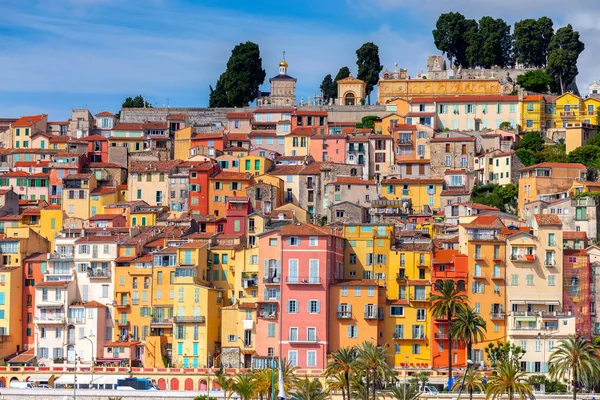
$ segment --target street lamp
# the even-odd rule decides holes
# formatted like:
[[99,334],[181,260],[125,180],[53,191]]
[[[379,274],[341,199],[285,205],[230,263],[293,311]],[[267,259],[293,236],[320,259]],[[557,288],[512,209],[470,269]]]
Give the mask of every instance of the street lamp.
[[[245,368],[245,364],[242,351],[242,346],[240,349],[240,369],[243,368]],[[242,338],[238,337],[237,336],[237,340],[241,342],[244,348],[246,347],[246,343],[245,342]]]
[[406,400],[407,381],[407,369],[408,361],[409,357],[406,355],[403,357],[405,358],[404,369],[404,379],[403,396],[403,400]]
[[92,388],[94,377],[94,366],[95,368],[94,361],[94,346],[93,342],[91,338],[96,336],[92,334],[88,335],[90,336],[84,336],[83,339],[87,339],[90,342],[91,346],[91,374],[90,389]]
[[[464,373],[463,378],[459,391],[458,395],[457,400],[460,400],[461,395],[464,385],[467,373],[468,373],[470,367],[474,364],[472,360],[467,360],[467,366]],[[449,389],[451,389],[450,387]]]

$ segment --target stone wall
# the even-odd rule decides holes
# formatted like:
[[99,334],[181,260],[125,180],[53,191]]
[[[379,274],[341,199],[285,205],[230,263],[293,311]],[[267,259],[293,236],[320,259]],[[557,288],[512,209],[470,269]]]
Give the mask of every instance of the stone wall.
[[[253,112],[257,107],[244,107],[242,108],[131,108],[123,108],[121,111],[121,118],[120,122],[127,123],[155,122],[166,121],[168,114],[181,113],[188,115],[189,120],[192,125],[201,126],[219,125],[226,126],[227,119],[226,114],[233,111],[240,112]],[[362,117],[369,115],[375,115],[381,117],[386,116],[385,106],[381,105],[362,105],[350,106],[334,105],[332,106],[310,106],[296,107],[300,110],[311,111],[328,111],[328,120],[331,122],[356,122],[361,121]]]
[[[366,208],[351,203],[345,202],[332,205],[329,210],[329,216],[328,223],[333,224],[359,224],[368,222],[367,219],[368,213]],[[337,211],[340,210],[344,212],[344,217],[337,217]]]
[[[467,165],[466,167],[472,171],[474,167],[475,142],[470,142],[430,142],[430,155],[431,153],[430,163],[431,177],[444,177],[447,169],[460,169],[465,168],[461,166],[461,160],[463,156],[467,156]],[[451,156],[451,161],[450,166],[445,166],[445,159],[447,155]],[[467,144],[467,149],[466,154],[462,154],[462,145]],[[446,153],[446,144],[450,143],[450,153]]]

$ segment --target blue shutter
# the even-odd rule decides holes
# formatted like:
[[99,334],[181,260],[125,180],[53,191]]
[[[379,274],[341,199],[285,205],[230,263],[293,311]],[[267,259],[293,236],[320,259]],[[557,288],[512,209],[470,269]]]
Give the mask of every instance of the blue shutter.
[[352,338],[352,326],[348,326],[347,329],[348,327],[348,338]]

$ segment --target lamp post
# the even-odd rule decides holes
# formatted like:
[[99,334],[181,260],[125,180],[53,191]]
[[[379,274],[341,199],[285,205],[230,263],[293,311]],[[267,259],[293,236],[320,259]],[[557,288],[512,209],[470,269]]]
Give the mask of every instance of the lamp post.
[[463,378],[459,391],[458,395],[457,400],[460,400],[461,395],[464,385],[467,373],[468,373],[470,367],[474,364],[472,360],[467,360],[467,366],[464,373]]
[[94,361],[94,347],[93,342],[91,338],[96,336],[92,334],[88,336],[84,336],[83,338],[88,340],[90,342],[91,346],[91,374],[90,389],[92,388],[94,377],[94,366],[95,368]]
[[76,400],[76,396],[77,378],[77,354],[75,351],[74,366],[74,376],[73,395],[73,400]]
[[240,369],[245,368],[243,355],[242,351],[243,350],[241,349],[246,347],[246,343],[245,342],[242,338],[238,337],[237,336],[237,340],[241,342],[243,346],[244,347],[240,347]]
[[404,358],[405,358],[404,369],[404,379],[403,396],[403,400],[406,400],[407,382],[407,366],[409,357],[405,355]]
[[271,379],[272,377],[271,388],[271,400],[275,400],[275,358],[273,355],[271,365],[272,370]]

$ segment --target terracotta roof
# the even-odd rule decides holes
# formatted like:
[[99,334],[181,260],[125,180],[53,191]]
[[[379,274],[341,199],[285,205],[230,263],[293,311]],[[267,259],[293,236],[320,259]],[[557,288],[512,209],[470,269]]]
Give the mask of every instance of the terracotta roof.
[[202,140],[206,140],[223,139],[225,138],[223,134],[219,133],[195,133],[191,138],[192,141],[197,140],[195,141]]
[[170,161],[131,161],[130,164],[129,173],[145,173],[160,172],[167,173],[169,172],[180,164],[181,164],[181,160],[172,160]]
[[554,214],[535,214],[534,217],[536,221],[539,226],[552,225],[557,225],[562,226],[562,223],[558,216]]
[[97,117],[111,116],[111,117],[115,115],[107,111],[104,111],[96,114],[94,115]]
[[275,130],[253,130],[247,135],[250,137],[274,137],[278,136]]
[[119,130],[128,131],[140,131],[152,129],[168,129],[168,122],[147,122],[145,123],[120,123],[116,125],[113,129],[113,131],[121,131]]
[[48,206],[43,210],[62,210],[62,207],[60,205],[56,204],[52,204]]
[[130,262],[134,260],[137,257],[127,256],[121,256],[117,258],[116,257],[115,262],[120,263]]
[[207,244],[206,242],[190,242],[181,245],[177,248],[186,249],[192,249],[201,248],[208,245]]
[[13,358],[7,361],[12,364],[17,364],[26,363],[30,361],[37,356],[35,356],[35,351],[33,348],[22,353],[17,355]]
[[510,229],[507,227],[503,228],[502,227],[501,233],[506,236],[510,236],[515,234],[523,232],[526,233],[530,233],[531,229],[528,227],[518,227],[518,229]]
[[194,233],[187,236],[187,238],[192,239],[209,239],[218,234],[215,232],[197,232],[199,233]]
[[29,175],[29,174],[23,171],[10,171],[12,172],[7,172],[3,174],[0,174],[0,177],[28,177]]
[[311,224],[298,222],[299,223],[285,225],[280,228],[280,236],[304,236],[311,235],[315,236],[320,235],[330,235],[330,233],[325,229]]
[[478,203],[467,203],[464,205],[469,206],[474,209],[485,210],[495,211],[499,211],[499,209],[495,207]]
[[292,130],[292,131],[288,136],[290,135],[295,136],[311,136],[316,130],[315,128],[307,127],[297,127]]
[[256,309],[256,303],[253,303],[243,302],[239,304],[238,308],[243,309]]
[[250,180],[251,176],[247,175],[246,173],[227,171],[222,171],[213,177],[209,179],[214,180]]
[[443,96],[429,97],[413,98],[411,101],[412,104],[416,104],[431,103],[435,102],[440,103],[462,103],[485,102],[518,102],[518,96],[514,95],[466,95],[464,96]]
[[587,236],[585,231],[576,232],[578,231],[563,231],[563,240],[584,240],[588,237]]
[[97,214],[89,218],[90,221],[103,220],[113,220],[121,216],[120,214]]
[[76,179],[78,180],[83,179],[90,179],[93,175],[90,173],[78,173],[76,174],[71,174],[63,178],[63,180],[67,180]]
[[167,118],[169,120],[184,120],[187,118],[187,114],[183,113],[171,113],[173,114],[169,114]]
[[375,185],[375,181],[373,180],[363,180],[362,178],[356,177],[342,177],[338,176],[336,181],[332,183],[328,183],[330,184],[349,185]]
[[417,129],[416,125],[408,124],[397,123],[391,127],[393,131],[404,130],[409,130],[414,131]]
[[435,248],[434,252],[434,256],[432,261],[435,263],[451,263],[454,261],[454,257],[458,255],[460,255],[459,254],[458,250],[454,250],[440,249]]
[[114,243],[119,242],[120,239],[119,236],[115,236],[111,235],[112,236],[86,236],[78,238],[78,239],[74,242],[78,244],[83,243],[90,243],[94,242],[103,243]]
[[479,216],[469,223],[460,224],[464,227],[467,228],[480,229],[478,228],[487,229],[499,228],[497,229],[503,228],[503,224],[497,216]]
[[95,134],[97,135],[92,135],[84,137],[83,137],[79,140],[88,141],[105,141],[109,140],[104,136],[100,135]]
[[431,117],[435,116],[435,112],[409,112],[407,115],[407,117]]
[[223,151],[241,152],[247,152],[248,150],[246,148],[237,146],[230,146],[224,148]]
[[65,287],[70,282],[66,281],[46,281],[44,282],[36,283],[36,286],[39,287]]
[[91,193],[93,195],[109,194],[116,193],[117,189],[114,187],[97,187],[92,190]]
[[20,118],[16,121],[13,124],[14,127],[30,127],[34,125],[36,123],[40,121],[45,117],[47,117],[47,114],[39,114],[41,115],[29,116],[24,116]]
[[138,341],[115,341],[111,342],[107,342],[104,346],[105,347],[116,347],[120,348],[121,347],[129,347],[134,346],[140,344],[140,342]]
[[247,141],[249,140],[248,135],[249,134],[243,133],[229,133],[227,136],[227,138],[231,141]]
[[86,303],[85,302],[85,307],[96,308],[102,308],[106,307],[106,306],[102,304],[95,300],[93,300]]
[[537,164],[519,169],[519,171],[523,171],[530,170],[538,168],[564,168],[575,169],[586,170],[586,167],[584,165],[577,163],[563,163],[549,162],[545,162],[543,163]]
[[45,161],[39,160],[37,161],[22,161],[16,162],[14,163],[14,167],[45,167],[49,166],[50,161]]
[[444,178],[399,178],[391,177],[382,180],[382,183],[389,183],[408,184],[413,183],[430,184],[443,183],[445,182]]
[[459,188],[461,189],[445,189],[440,192],[440,196],[454,196],[469,195],[470,193],[469,191],[464,188]]
[[229,112],[226,114],[226,118],[229,119],[252,119],[253,117],[253,113],[249,112]]

